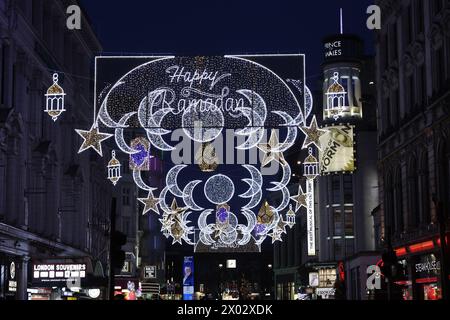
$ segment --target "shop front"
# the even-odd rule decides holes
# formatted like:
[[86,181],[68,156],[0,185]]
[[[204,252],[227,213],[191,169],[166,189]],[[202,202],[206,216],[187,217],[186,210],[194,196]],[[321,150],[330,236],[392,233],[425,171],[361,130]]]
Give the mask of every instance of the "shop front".
[[107,283],[106,279],[98,276],[94,272],[90,258],[71,258],[69,259],[61,259],[37,260],[32,262],[29,272],[29,276],[31,283],[27,291],[29,300],[92,300],[101,299],[106,296]]
[[121,276],[119,277],[115,277],[114,284],[114,300],[128,300],[132,301],[137,300],[142,298],[142,287],[141,283],[138,278],[130,277],[125,277]]
[[316,272],[311,272],[309,275],[310,282],[310,286],[314,288],[315,298],[318,299],[329,300],[335,298],[336,291],[335,284],[338,277],[337,265],[318,265],[314,268]]
[[20,265],[20,261],[15,257],[6,255],[2,255],[0,258],[0,300],[17,300],[18,298],[19,283],[21,280],[19,274]]
[[[402,276],[404,280],[396,282],[401,287],[404,300],[438,300],[442,299],[442,293],[441,272],[443,272],[439,245],[441,243],[436,239],[432,239],[419,243],[415,243],[395,250],[403,273]],[[447,273],[447,280],[449,276]]]

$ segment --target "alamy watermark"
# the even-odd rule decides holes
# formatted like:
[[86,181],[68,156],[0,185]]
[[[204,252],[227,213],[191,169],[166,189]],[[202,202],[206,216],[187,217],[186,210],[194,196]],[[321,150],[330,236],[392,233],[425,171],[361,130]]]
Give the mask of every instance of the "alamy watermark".
[[366,272],[368,276],[366,283],[367,290],[381,290],[381,284],[382,286],[381,277],[381,271],[380,267],[376,265],[373,265],[368,267]]
[[368,7],[366,12],[369,16],[366,24],[368,29],[371,30],[380,30],[381,28],[381,8],[376,5],[372,5]]
[[66,25],[69,30],[81,30],[81,8],[77,5],[72,5],[67,8],[66,12],[68,15],[66,22]]

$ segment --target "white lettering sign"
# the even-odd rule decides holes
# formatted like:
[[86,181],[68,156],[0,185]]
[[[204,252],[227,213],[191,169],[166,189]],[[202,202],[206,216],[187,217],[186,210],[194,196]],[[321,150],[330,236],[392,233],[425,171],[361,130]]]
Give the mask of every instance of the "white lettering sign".
[[438,261],[426,261],[428,262],[416,264],[415,267],[416,273],[418,273],[427,272],[427,273],[439,271],[440,269],[440,262]]
[[342,56],[343,53],[342,48],[342,42],[340,41],[335,41],[333,42],[329,42],[325,44],[325,50],[326,48],[325,57],[328,58],[333,57]]

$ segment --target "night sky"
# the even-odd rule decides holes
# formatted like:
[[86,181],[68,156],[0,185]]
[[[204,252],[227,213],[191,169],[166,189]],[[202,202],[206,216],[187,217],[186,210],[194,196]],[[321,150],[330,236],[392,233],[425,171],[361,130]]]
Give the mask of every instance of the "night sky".
[[363,37],[366,43],[366,51],[371,54],[373,33],[366,29],[366,9],[374,0],[270,0],[166,0],[162,1],[146,0],[81,0],[82,5],[86,9],[104,49],[104,53],[125,54],[156,54],[194,55],[256,53],[305,53],[307,58],[307,77],[312,87],[315,83],[322,61],[322,48],[321,41],[324,36],[339,32],[339,7],[344,9],[345,33],[355,33]]

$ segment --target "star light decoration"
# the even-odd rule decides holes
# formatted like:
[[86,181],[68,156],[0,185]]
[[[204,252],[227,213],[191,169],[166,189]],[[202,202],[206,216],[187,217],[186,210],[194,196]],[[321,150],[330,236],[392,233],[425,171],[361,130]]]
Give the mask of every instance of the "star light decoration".
[[162,228],[161,230],[167,238],[170,236],[173,238],[172,245],[177,243],[182,244],[183,240],[189,244],[193,244],[188,237],[193,234],[193,227],[189,227],[188,224],[191,222],[186,220],[190,213],[191,212],[187,212],[187,207],[179,207],[177,202],[175,198],[174,198],[169,212],[165,212],[162,218],[163,219],[159,219],[162,224]]
[[159,208],[158,210],[158,205],[161,200],[162,199],[156,198],[154,197],[153,192],[154,191],[150,191],[148,197],[146,198],[138,198],[138,201],[145,205],[143,212],[143,216],[144,215],[149,212],[152,211],[159,215],[160,215]]
[[290,198],[296,202],[296,207],[295,212],[298,212],[302,207],[307,208],[307,194],[305,193],[304,192],[301,185],[299,185],[299,187],[298,194]]
[[268,143],[264,144],[260,144],[259,143],[258,148],[263,151],[265,155],[261,163],[262,167],[266,167],[268,165],[273,161],[276,161],[280,163],[285,163],[285,159],[283,153],[275,150],[282,148],[280,144],[278,135],[276,130],[272,130],[272,132]]
[[78,130],[80,129],[75,130],[83,139],[83,143],[79,150],[79,154],[91,148],[97,152],[103,158],[102,146],[102,142],[112,137],[112,134],[103,133],[99,132],[98,124],[94,123],[89,131],[83,130]]
[[327,130],[320,129],[317,123],[317,120],[315,114],[312,119],[311,123],[309,127],[303,126],[299,127],[301,131],[305,134],[306,138],[303,144],[303,149],[305,149],[312,145],[317,146],[315,147],[321,150],[322,150],[322,145],[321,147],[320,139],[323,135],[327,133]]

